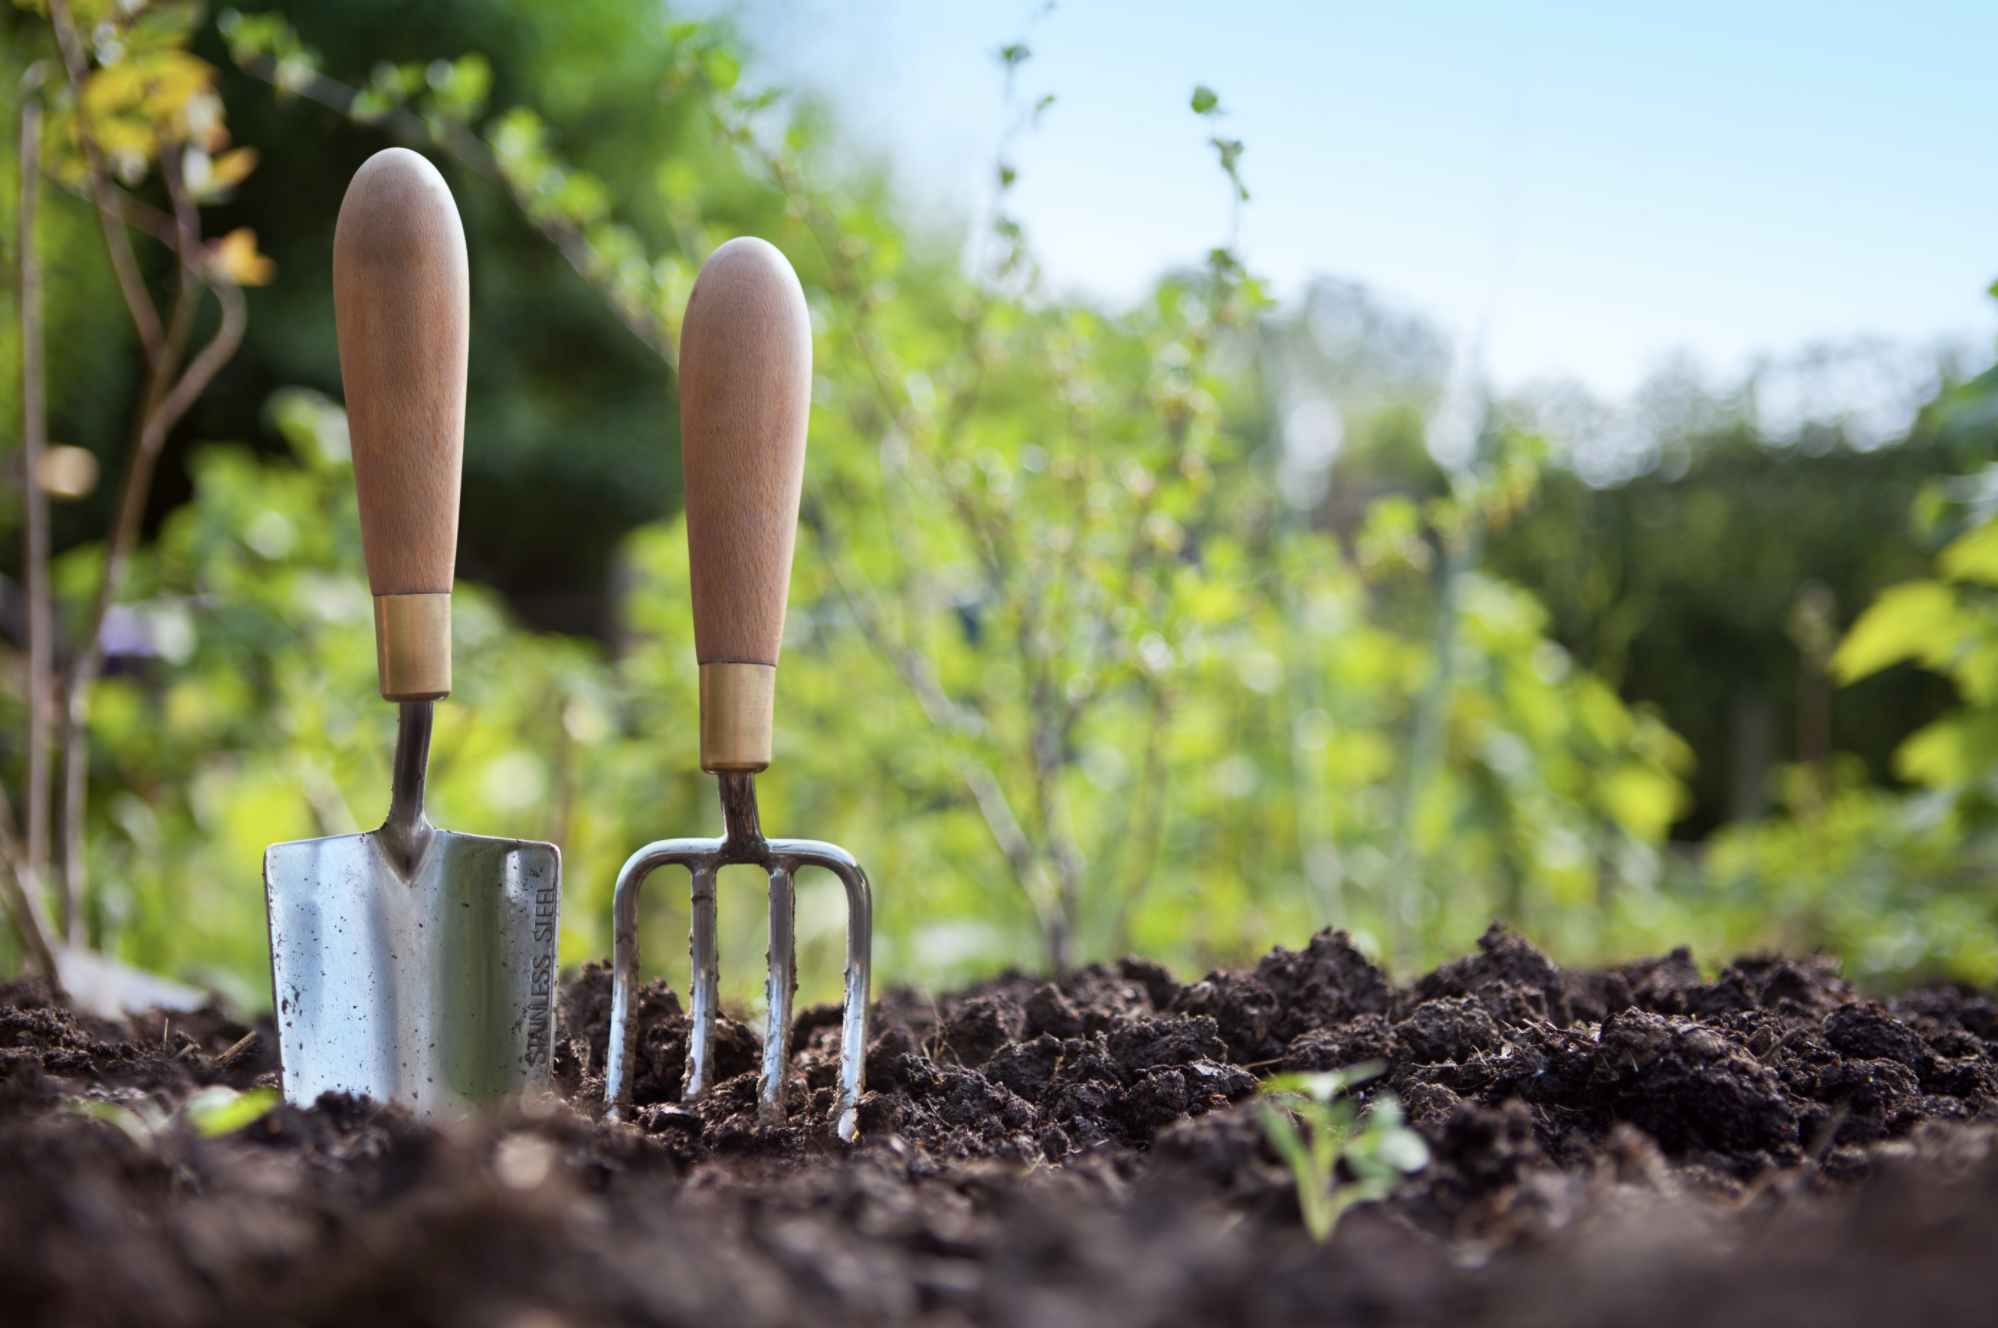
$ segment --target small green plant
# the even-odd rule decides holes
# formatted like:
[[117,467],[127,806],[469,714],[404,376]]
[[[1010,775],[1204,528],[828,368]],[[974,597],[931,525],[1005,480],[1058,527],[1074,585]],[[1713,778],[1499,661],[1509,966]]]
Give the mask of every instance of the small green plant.
[[63,1110],[94,1119],[117,1128],[142,1147],[151,1147],[158,1134],[168,1126],[170,1117],[156,1103],[140,1097],[127,1104],[100,1098],[85,1098],[64,1103]]
[[214,1138],[240,1129],[262,1119],[278,1104],[279,1094],[272,1088],[259,1088],[238,1092],[222,1085],[215,1085],[201,1090],[192,1095],[183,1106],[182,1113],[186,1123],[204,1138]]
[[[193,1093],[179,1111],[180,1120],[202,1138],[214,1138],[238,1130],[263,1118],[280,1100],[276,1089],[256,1088],[242,1092],[217,1084]],[[64,1109],[115,1126],[142,1147],[152,1147],[172,1125],[175,1118],[150,1098],[140,1097],[124,1102],[89,1097],[66,1104]]]
[[[1381,1093],[1363,1118],[1345,1091],[1383,1073],[1380,1061],[1329,1072],[1281,1075],[1265,1080],[1257,1108],[1265,1132],[1294,1177],[1305,1226],[1319,1243],[1329,1240],[1342,1213],[1351,1206],[1384,1198],[1404,1175],[1421,1170],[1430,1158],[1423,1138],[1404,1126],[1400,1103],[1392,1094]],[[1337,1171],[1342,1159],[1352,1179],[1342,1182]]]

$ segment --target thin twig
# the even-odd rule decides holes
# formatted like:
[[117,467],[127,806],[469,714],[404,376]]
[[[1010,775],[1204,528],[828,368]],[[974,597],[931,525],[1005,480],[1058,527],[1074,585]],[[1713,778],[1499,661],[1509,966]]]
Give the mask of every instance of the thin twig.
[[[64,721],[64,887],[73,909],[82,901],[84,886],[84,813],[87,790],[88,737],[87,727],[90,693],[104,662],[102,628],[121,586],[123,575],[140,533],[154,469],[167,435],[239,346],[247,319],[240,287],[212,264],[206,264],[199,277],[220,303],[223,315],[217,332],[143,422],[129,460],[119,499],[117,518],[106,547],[102,577],[84,637],[66,678]],[[69,918],[72,941],[80,944],[80,910]]]
[[46,855],[49,780],[47,738],[51,661],[47,499],[38,482],[46,435],[41,278],[37,239],[42,108],[33,84],[40,77],[38,68],[25,80],[20,135],[19,265],[19,309],[22,361],[24,499],[26,508],[26,576],[28,601],[27,796],[30,809],[29,846],[25,859],[13,830],[11,809],[0,789],[0,853],[7,869],[0,890],[31,965],[53,984],[60,982],[41,905],[41,865]]
[[[1485,530],[1482,507],[1470,501],[1461,538],[1449,544],[1437,578],[1437,598],[1431,648],[1433,667],[1417,703],[1409,746],[1409,758],[1398,812],[1387,898],[1392,951],[1398,971],[1407,971],[1417,960],[1417,921],[1413,915],[1427,861],[1416,832],[1421,798],[1444,767],[1449,727],[1449,705],[1454,676],[1456,645],[1464,610],[1463,597],[1482,557]],[[1474,482],[1480,478],[1494,437],[1487,402],[1469,470]]]
[[19,837],[15,829],[11,804],[0,787],[0,868],[0,894],[22,940],[30,962],[52,985],[60,989],[60,974],[49,937],[55,934],[38,900],[40,889],[37,878],[24,864]]
[[67,0],[49,0],[49,13],[69,81],[77,96],[77,134],[85,156],[90,194],[97,205],[114,271],[149,364],[156,364],[164,350],[164,332],[121,223],[118,205],[111,191],[102,153],[84,110],[83,88],[89,77],[87,60],[71,18]]
[[23,425],[22,439],[28,663],[25,796],[27,813],[25,862],[30,878],[38,884],[46,879],[50,816],[49,725],[53,678],[53,618],[49,577],[50,542],[48,497],[40,482],[46,442],[46,416],[41,265],[37,246],[42,110],[39,96],[31,92],[24,99],[21,125],[19,231]]
[[1118,895],[1116,917],[1112,933],[1114,950],[1129,949],[1131,916],[1150,882],[1157,858],[1163,821],[1166,769],[1163,757],[1164,738],[1170,723],[1170,702],[1163,688],[1150,683],[1151,718],[1139,780],[1140,810],[1127,841],[1136,845]]

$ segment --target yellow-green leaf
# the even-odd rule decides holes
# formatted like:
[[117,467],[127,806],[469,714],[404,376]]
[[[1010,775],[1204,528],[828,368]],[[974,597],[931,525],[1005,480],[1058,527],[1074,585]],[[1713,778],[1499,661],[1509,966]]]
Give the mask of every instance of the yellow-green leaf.
[[262,1088],[240,1093],[220,1085],[201,1090],[190,1097],[184,1107],[185,1118],[197,1133],[211,1138],[237,1130],[260,1119],[277,1104],[278,1094],[274,1089]]
[[1992,521],[1960,537],[1943,550],[1939,559],[1939,568],[1945,578],[1952,580],[1968,580],[1998,586],[1998,521]]
[[1662,843],[1670,826],[1684,810],[1688,799],[1685,787],[1669,775],[1640,764],[1624,763],[1603,781],[1601,793],[1604,805],[1614,820],[1634,837],[1648,843]]
[[269,284],[276,276],[276,267],[272,260],[257,251],[255,230],[243,226],[210,244],[212,260],[240,286],[260,286]]
[[239,182],[254,170],[258,162],[258,151],[252,147],[242,147],[224,153],[212,162],[209,179],[212,187],[218,189],[229,187]]
[[1919,658],[1942,662],[1959,630],[1956,594],[1947,586],[1933,581],[1915,581],[1890,587],[1860,616],[1839,646],[1830,665],[1833,677],[1844,686],[1902,661]]

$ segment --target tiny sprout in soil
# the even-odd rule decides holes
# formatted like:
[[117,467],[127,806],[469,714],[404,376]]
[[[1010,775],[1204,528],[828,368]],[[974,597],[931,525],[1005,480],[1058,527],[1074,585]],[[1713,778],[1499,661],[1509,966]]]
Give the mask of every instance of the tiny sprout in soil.
[[[1423,1137],[1404,1126],[1400,1101],[1388,1092],[1380,1095],[1362,1118],[1345,1090],[1383,1074],[1385,1067],[1378,1061],[1334,1071],[1273,1076],[1263,1084],[1257,1108],[1264,1130],[1294,1178],[1299,1206],[1307,1229],[1321,1243],[1330,1238],[1342,1213],[1352,1205],[1386,1198],[1403,1176],[1425,1168],[1430,1157]],[[1337,1170],[1342,1159],[1351,1179],[1341,1182]],[[1300,1119],[1308,1129],[1308,1137],[1298,1129]]]

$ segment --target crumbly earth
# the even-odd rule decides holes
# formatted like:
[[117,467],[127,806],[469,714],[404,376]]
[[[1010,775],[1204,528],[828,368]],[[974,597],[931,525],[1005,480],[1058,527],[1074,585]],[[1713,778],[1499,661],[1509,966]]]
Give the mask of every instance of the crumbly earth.
[[[828,1128],[838,1049],[838,1011],[818,1006],[800,1016],[788,1127],[755,1124],[755,1037],[725,1022],[712,1098],[694,1107],[677,1101],[688,1028],[675,995],[659,983],[642,993],[634,1122],[601,1120],[609,975],[592,964],[566,987],[556,1069],[563,1100],[530,1117],[429,1127],[365,1101],[329,1097],[204,1138],[181,1108],[202,1088],[271,1083],[272,1031],[212,1012],[112,1026],[70,1013],[33,980],[0,987],[0,1322],[15,1324],[804,1325],[1584,1325],[1983,1323],[1998,1299],[1998,1005],[1973,992],[1938,986],[1881,1003],[1861,998],[1824,959],[1744,958],[1707,983],[1684,951],[1600,973],[1564,973],[1521,938],[1495,927],[1473,955],[1395,988],[1338,932],[1186,985],[1141,958],[1083,970],[1057,983],[1011,975],[944,999],[889,994],[877,1012],[859,1142],[843,1146]],[[1325,1246],[1303,1232],[1292,1187],[1246,1103],[1262,1074],[1375,1062],[1432,1149],[1432,1163],[1387,1201],[1352,1209]]]

